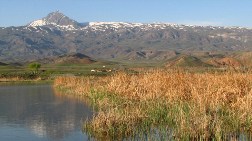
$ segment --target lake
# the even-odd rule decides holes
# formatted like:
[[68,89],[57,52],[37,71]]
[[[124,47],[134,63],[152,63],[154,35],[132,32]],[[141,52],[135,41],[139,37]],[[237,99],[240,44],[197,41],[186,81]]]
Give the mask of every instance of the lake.
[[50,85],[16,85],[10,86],[6,85],[4,86],[0,86],[0,140],[3,141],[58,141],[65,141],[88,140],[88,136],[81,131],[83,123],[87,118],[92,116],[92,112],[85,103],[81,100],[76,99],[61,95],[56,93]]

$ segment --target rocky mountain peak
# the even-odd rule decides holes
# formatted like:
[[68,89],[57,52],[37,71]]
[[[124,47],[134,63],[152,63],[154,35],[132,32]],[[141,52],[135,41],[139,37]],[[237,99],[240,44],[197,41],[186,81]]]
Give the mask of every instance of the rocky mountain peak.
[[50,13],[44,18],[42,19],[46,21],[49,23],[55,23],[57,25],[66,26],[70,25],[77,26],[78,23],[75,21],[66,16],[58,11]]
[[58,11],[57,11],[50,13],[45,17],[41,19],[34,21],[27,25],[30,26],[41,26],[50,25],[59,26],[75,28],[79,26],[79,23],[73,20],[66,16],[62,13]]
[[48,21],[55,22],[59,21],[60,19],[65,17],[66,16],[62,13],[58,11],[54,11],[56,12],[52,12],[50,13],[45,17],[43,19]]

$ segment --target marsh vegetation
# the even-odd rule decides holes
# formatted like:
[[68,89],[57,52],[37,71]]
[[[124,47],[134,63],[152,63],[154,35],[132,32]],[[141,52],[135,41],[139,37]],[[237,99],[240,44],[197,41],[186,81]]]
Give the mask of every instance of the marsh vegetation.
[[230,71],[222,72],[215,72],[193,73],[178,69],[168,70],[161,70],[159,69],[137,74],[130,74],[123,72],[116,73],[112,76],[98,77],[57,77],[54,84],[55,87],[66,90],[68,94],[73,94],[80,97],[88,98],[90,102],[95,108],[96,113],[93,118],[86,122],[82,129],[91,136],[100,139],[120,139],[124,138],[143,139],[147,138],[156,140],[169,139],[179,140],[182,139],[208,139],[222,140],[234,138],[249,138],[252,131],[252,73],[246,73]]

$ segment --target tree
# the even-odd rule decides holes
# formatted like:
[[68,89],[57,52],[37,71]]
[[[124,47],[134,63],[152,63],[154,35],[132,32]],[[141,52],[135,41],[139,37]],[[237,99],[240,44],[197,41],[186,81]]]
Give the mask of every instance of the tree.
[[30,65],[29,63],[29,68],[35,71],[33,72],[36,73],[37,73],[39,69],[41,66],[41,64],[37,63],[31,63]]

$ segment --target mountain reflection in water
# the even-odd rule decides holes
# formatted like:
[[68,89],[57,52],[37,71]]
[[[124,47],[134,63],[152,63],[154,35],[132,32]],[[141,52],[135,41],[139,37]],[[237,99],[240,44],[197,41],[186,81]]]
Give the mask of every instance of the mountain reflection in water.
[[89,108],[84,104],[84,102],[76,99],[65,97],[55,93],[50,85],[32,85],[28,86],[26,85],[22,86],[0,86],[0,140],[43,140],[41,141],[50,140],[72,140],[79,139],[83,140],[88,139],[86,135],[82,134],[81,129],[82,123],[86,118],[91,116],[91,112]]

